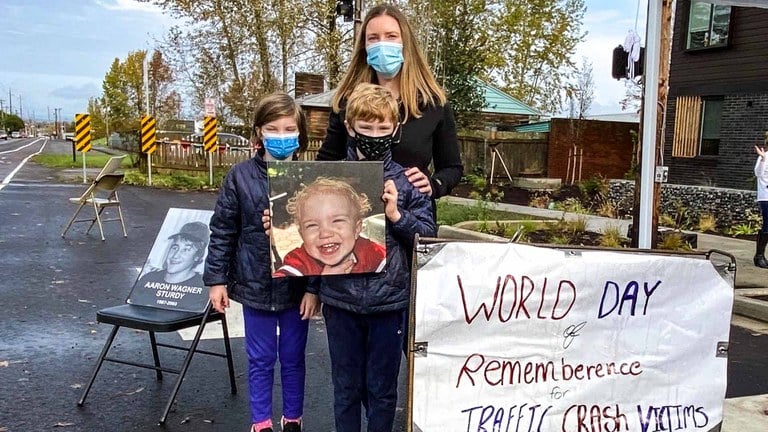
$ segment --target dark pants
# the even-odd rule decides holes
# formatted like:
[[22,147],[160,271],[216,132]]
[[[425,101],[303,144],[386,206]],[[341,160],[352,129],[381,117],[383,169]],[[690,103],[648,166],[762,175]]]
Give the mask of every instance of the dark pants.
[[[281,376],[283,408],[283,416],[290,419],[301,418],[303,411],[305,376],[305,352],[309,320],[302,321],[297,307],[275,312],[257,310],[243,305],[246,349],[249,363],[249,381],[252,422],[259,423],[272,418],[272,396],[275,364],[279,355]],[[279,336],[276,332],[279,326]]]
[[763,233],[768,233],[768,201],[758,201],[758,204],[761,212],[762,220],[762,226],[760,232]]
[[332,378],[334,389],[334,405],[336,432],[359,432],[361,428],[361,405],[365,407],[369,432],[391,432],[393,427],[397,398],[398,376],[402,353],[403,333],[403,311],[390,312],[374,314],[357,314],[325,304],[323,310],[326,326],[332,370]]

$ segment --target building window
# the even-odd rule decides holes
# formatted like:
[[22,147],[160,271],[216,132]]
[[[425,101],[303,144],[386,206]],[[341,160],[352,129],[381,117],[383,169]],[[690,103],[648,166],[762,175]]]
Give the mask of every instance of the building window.
[[687,40],[686,49],[695,49],[710,48],[726,46],[728,41],[731,10],[730,6],[717,5],[705,2],[693,1],[691,4],[688,25]]
[[723,101],[722,97],[702,98],[698,96],[681,96],[676,99],[676,105],[675,122],[672,151],[672,156],[692,158],[700,155],[705,156],[715,156],[719,154],[720,135]]
[[703,100],[702,110],[701,135],[699,155],[718,155],[719,151],[722,109],[723,102],[722,98],[709,98]]

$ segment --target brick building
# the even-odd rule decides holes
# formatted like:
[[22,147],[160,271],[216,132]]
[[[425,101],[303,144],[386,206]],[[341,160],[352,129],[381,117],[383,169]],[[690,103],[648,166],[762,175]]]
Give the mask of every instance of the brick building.
[[694,0],[677,0],[671,57],[669,98],[667,104],[664,163],[669,166],[669,179],[671,183],[749,189],[754,187],[753,168],[756,156],[752,146],[763,142],[765,132],[768,128],[768,81],[765,77],[768,54],[768,9],[713,4]]

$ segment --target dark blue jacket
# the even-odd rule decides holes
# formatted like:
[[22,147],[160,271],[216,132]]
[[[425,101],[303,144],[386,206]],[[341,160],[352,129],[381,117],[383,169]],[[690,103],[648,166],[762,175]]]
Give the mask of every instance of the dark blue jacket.
[[[308,290],[319,293],[321,302],[357,313],[366,314],[407,309],[409,305],[413,246],[414,236],[417,232],[421,236],[436,237],[437,229],[433,214],[431,198],[414,188],[404,174],[405,168],[393,161],[389,153],[384,162],[384,179],[394,181],[398,194],[398,207],[402,217],[396,224],[386,219],[386,228],[387,269],[385,273],[354,274],[333,276],[311,277]],[[355,147],[350,143],[348,160],[357,160]]]
[[210,224],[211,234],[203,279],[206,286],[222,284],[227,285],[230,298],[255,309],[276,311],[299,305],[306,288],[306,278],[286,278],[272,279],[271,275],[269,238],[265,233],[262,221],[263,212],[268,206],[268,185],[266,173],[266,163],[258,156],[233,166],[225,178]]

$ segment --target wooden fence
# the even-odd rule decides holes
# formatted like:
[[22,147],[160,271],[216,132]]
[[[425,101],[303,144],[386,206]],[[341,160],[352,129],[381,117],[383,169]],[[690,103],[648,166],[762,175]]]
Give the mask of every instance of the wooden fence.
[[[188,145],[171,142],[158,142],[156,150],[152,156],[152,163],[153,171],[161,173],[176,172],[194,175],[206,175],[209,170],[210,157],[208,152],[204,152],[200,146]],[[226,169],[238,163],[253,157],[254,150],[247,148],[229,148],[219,147],[218,151],[213,154],[213,169]],[[323,139],[311,138],[307,150],[298,156],[300,161],[314,161]],[[142,157],[141,169],[146,170],[146,159]],[[136,152],[128,147],[123,150]]]
[[519,138],[491,139],[472,137],[458,137],[465,172],[489,177],[494,156],[493,151],[497,152],[494,171],[494,178],[504,178],[506,174],[499,160],[503,160],[513,177],[522,176],[546,176],[548,139],[544,136],[533,138]]
[[[507,176],[498,158],[503,159],[512,176],[541,176],[546,174],[548,141],[545,134],[544,137],[488,139],[473,137],[458,137],[465,172],[489,177],[493,158],[493,148],[498,151],[493,177],[500,178]],[[153,171],[162,172],[172,171],[203,175],[209,171],[209,155],[198,147],[173,143],[158,142],[157,149],[152,158]],[[221,149],[213,155],[213,168],[227,168],[253,156],[252,150],[239,148]],[[310,137],[308,149],[300,155],[299,159],[303,161],[313,161],[322,143],[322,138]]]

